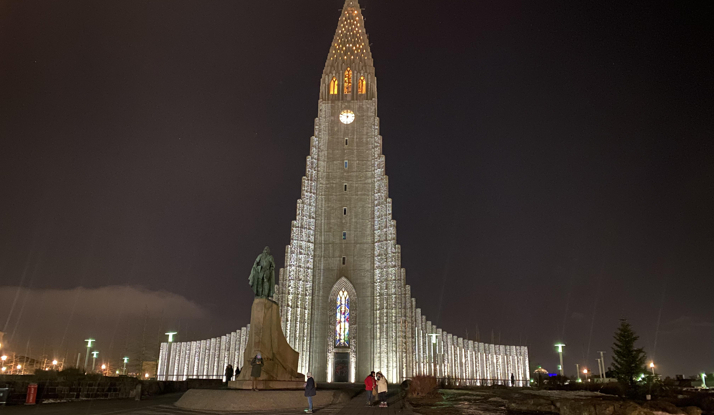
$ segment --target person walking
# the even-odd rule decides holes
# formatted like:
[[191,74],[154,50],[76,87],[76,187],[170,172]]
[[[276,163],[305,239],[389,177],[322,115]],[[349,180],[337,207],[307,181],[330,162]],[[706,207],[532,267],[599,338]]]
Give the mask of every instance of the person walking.
[[234,370],[231,364],[230,364],[226,367],[225,372],[226,384],[231,381],[232,378],[234,373]]
[[376,384],[375,377],[375,373],[373,370],[365,379],[364,381],[365,385],[365,389],[367,393],[367,406],[371,406],[373,398],[373,391],[375,390]]
[[305,383],[305,390],[304,394],[307,398],[308,402],[308,409],[305,410],[306,413],[313,414],[313,406],[312,397],[316,395],[316,388],[314,379],[312,376],[311,372],[307,372],[307,379]]
[[252,370],[251,368],[252,391],[258,391],[257,382],[258,378],[261,376],[262,372],[263,361],[261,353],[257,353],[255,357],[251,361]]
[[377,382],[377,388],[380,401],[380,407],[387,407],[387,398],[388,386],[387,388],[388,383],[386,378],[381,372],[377,372],[376,378]]
[[514,387],[515,385],[515,377],[513,373],[512,373],[510,378],[511,382],[511,387]]

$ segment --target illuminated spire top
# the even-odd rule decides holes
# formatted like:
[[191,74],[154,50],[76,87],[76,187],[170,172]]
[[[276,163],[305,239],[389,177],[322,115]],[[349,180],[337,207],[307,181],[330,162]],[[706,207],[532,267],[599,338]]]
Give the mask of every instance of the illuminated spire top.
[[330,50],[323,73],[321,88],[321,99],[334,101],[335,100],[372,99],[376,98],[376,80],[372,57],[361,9],[357,0],[346,0],[339,20],[338,25]]
[[357,0],[346,0],[339,20],[338,25],[330,50],[326,64],[325,73],[332,72],[338,72],[346,67],[359,68],[374,73],[367,68],[372,68],[373,64],[372,58],[361,9]]

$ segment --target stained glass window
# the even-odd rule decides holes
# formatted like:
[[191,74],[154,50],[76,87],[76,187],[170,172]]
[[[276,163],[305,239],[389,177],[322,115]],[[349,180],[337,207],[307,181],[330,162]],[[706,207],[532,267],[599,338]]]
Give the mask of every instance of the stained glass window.
[[352,70],[348,67],[344,75],[344,94],[348,94],[352,92]]
[[365,94],[366,92],[366,81],[364,77],[365,76],[361,76],[358,82],[358,93],[361,94]]
[[335,77],[333,77],[330,83],[330,94],[332,95],[336,95],[338,92],[338,85],[337,81]]
[[349,346],[349,294],[343,289],[338,294],[336,301],[336,322],[335,345],[337,347],[343,346],[345,347]]

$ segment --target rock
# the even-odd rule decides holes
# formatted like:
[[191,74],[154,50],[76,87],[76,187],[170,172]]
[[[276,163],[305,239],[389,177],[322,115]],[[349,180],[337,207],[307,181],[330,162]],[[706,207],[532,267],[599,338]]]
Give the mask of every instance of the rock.
[[643,407],[656,413],[659,412],[666,414],[680,415],[684,415],[685,412],[671,403],[666,401],[652,401],[644,403]]
[[702,413],[702,409],[699,408],[694,406],[688,406],[681,409],[688,415],[701,415]]
[[595,406],[593,401],[585,400],[579,400],[563,400],[559,402],[560,415],[597,415]]
[[535,412],[542,413],[552,413],[557,414],[559,411],[550,400],[541,398],[529,398],[508,402],[506,407],[509,412],[526,412],[531,413]]
[[652,411],[643,408],[636,404],[631,402],[626,402],[622,407],[619,413],[623,415],[654,415]]
[[619,410],[621,405],[617,402],[611,402],[601,401],[595,403],[595,407],[596,415],[615,415]]

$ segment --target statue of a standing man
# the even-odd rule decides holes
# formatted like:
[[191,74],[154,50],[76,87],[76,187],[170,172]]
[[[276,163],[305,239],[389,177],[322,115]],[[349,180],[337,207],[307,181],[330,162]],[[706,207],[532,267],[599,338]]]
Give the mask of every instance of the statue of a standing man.
[[275,265],[273,257],[270,253],[270,249],[266,246],[261,254],[256,258],[249,277],[249,283],[256,297],[261,298],[268,298],[273,297],[274,293],[275,279]]

